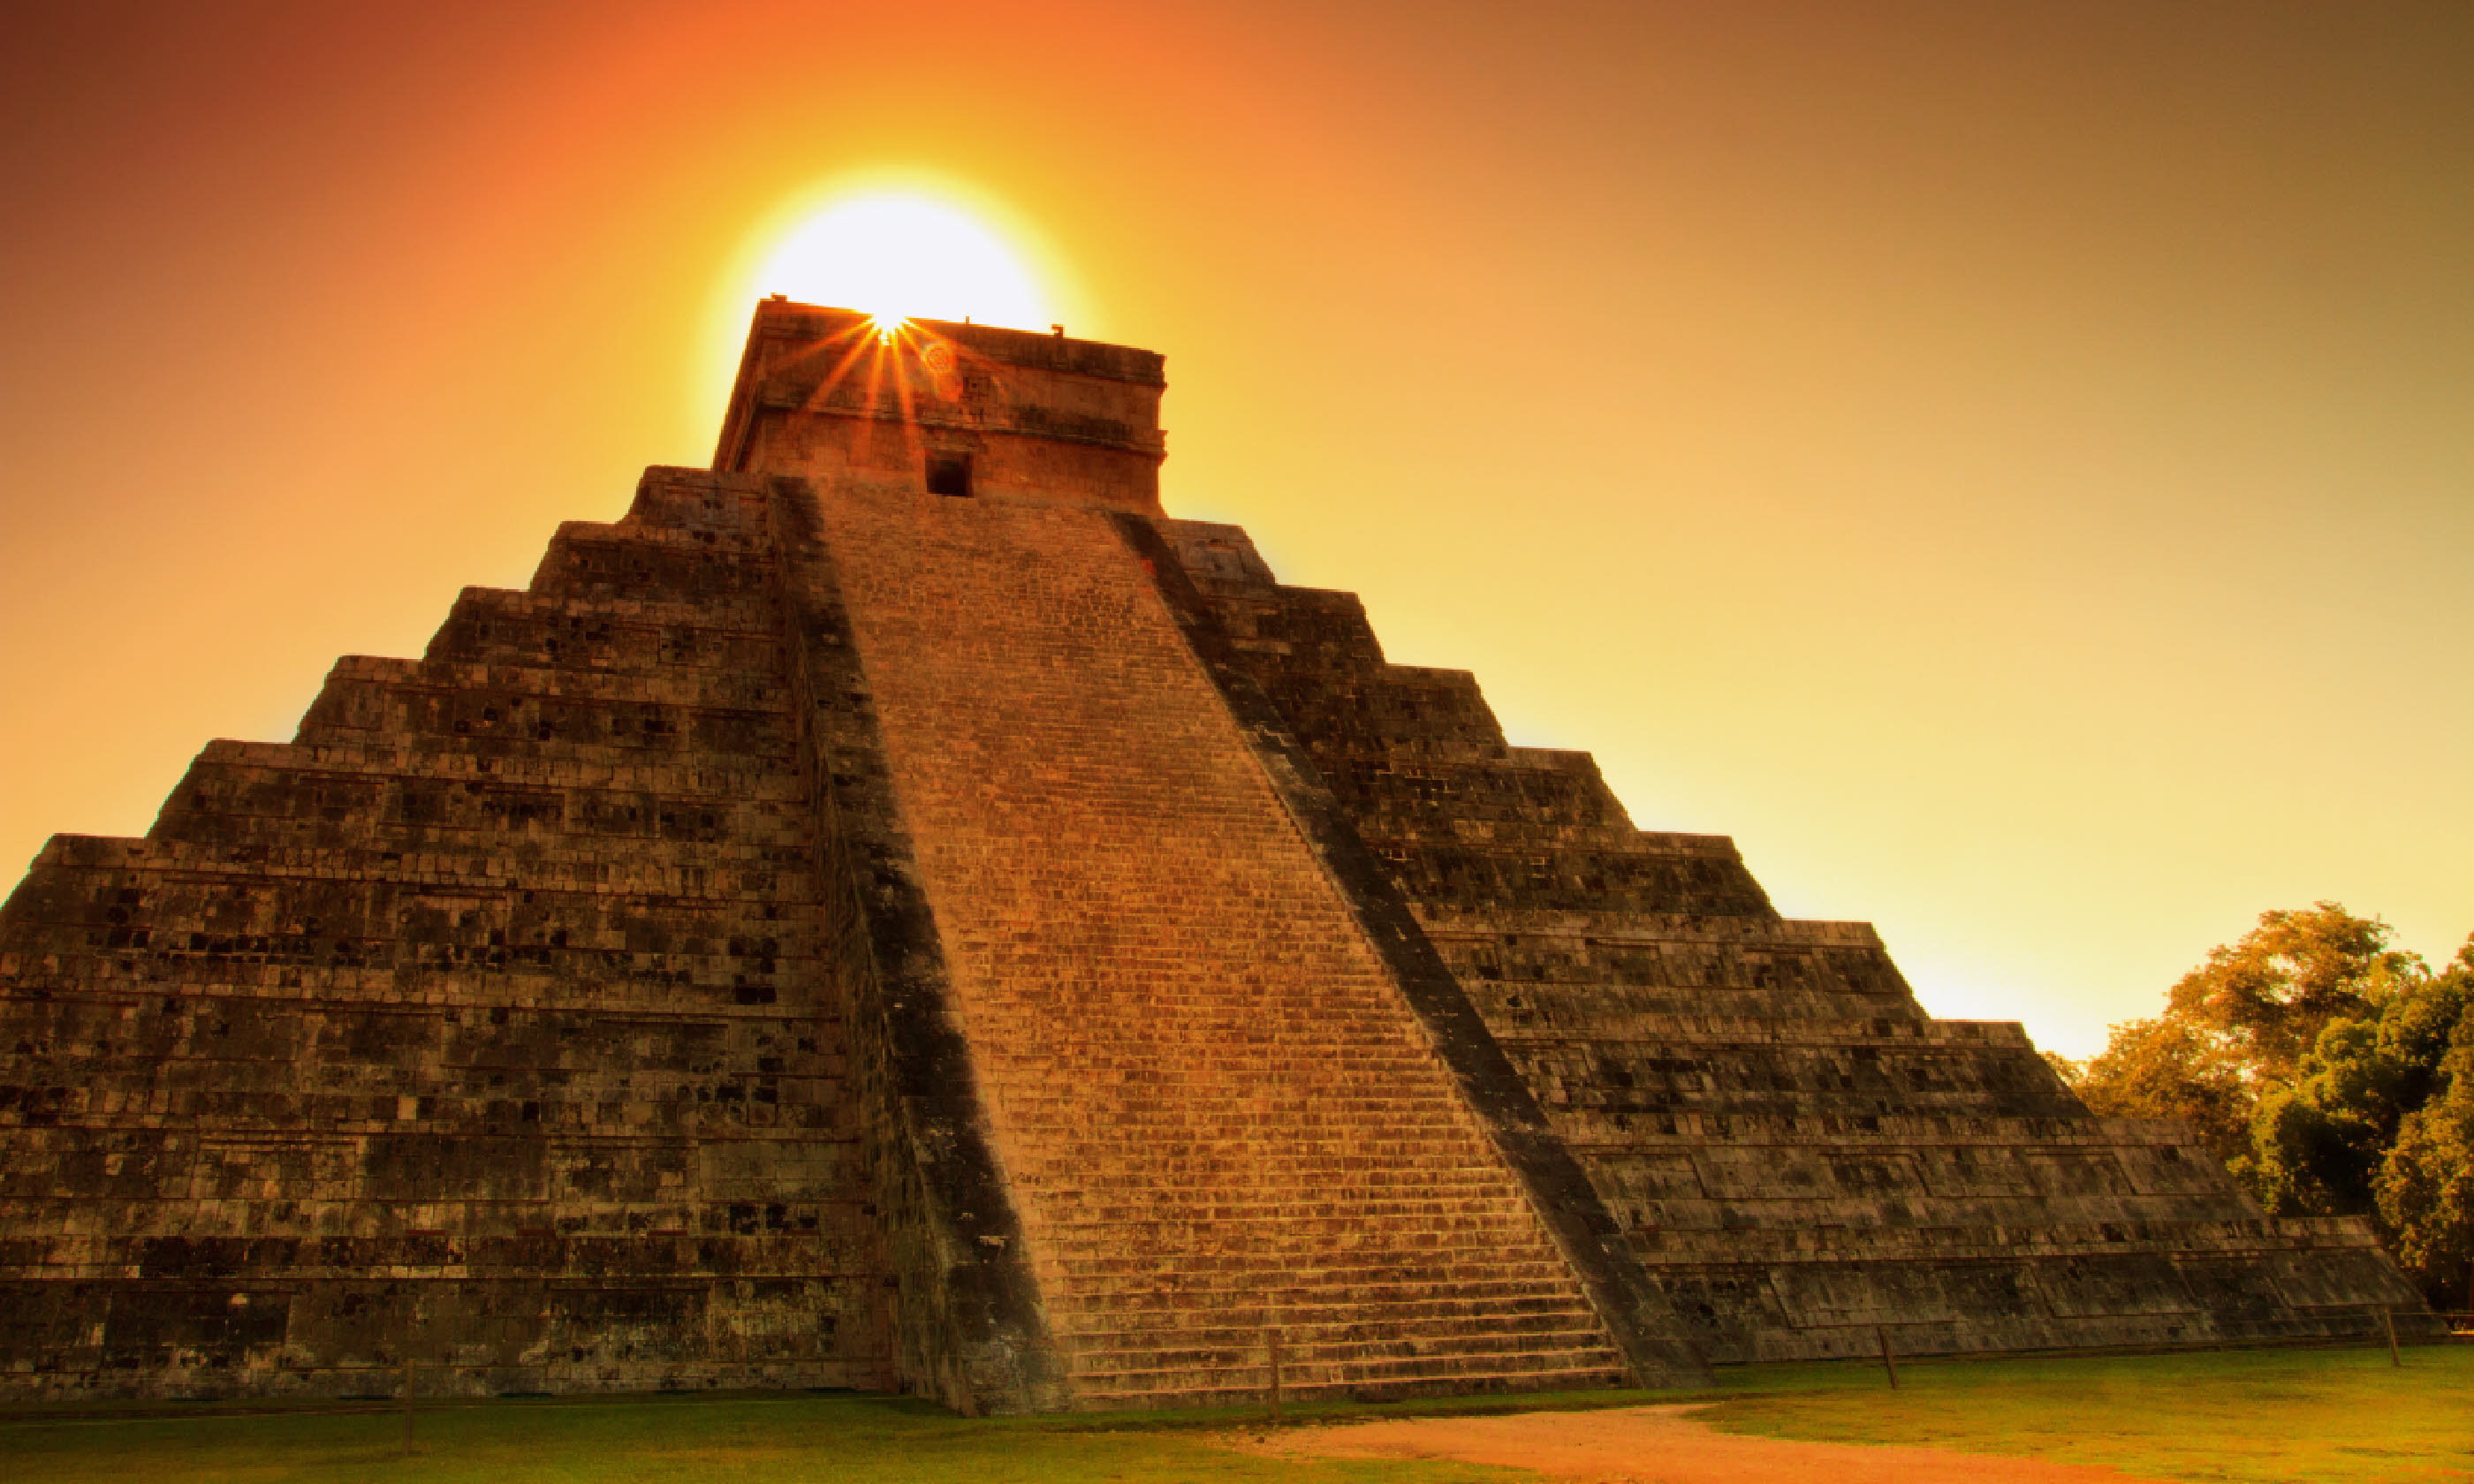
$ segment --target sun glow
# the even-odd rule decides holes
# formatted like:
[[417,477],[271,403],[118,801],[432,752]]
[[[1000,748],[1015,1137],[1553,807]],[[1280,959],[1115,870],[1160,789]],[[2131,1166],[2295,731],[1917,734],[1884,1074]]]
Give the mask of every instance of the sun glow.
[[963,209],[920,192],[878,191],[839,198],[798,222],[765,259],[757,275],[759,294],[782,294],[797,301],[867,311],[888,339],[906,318],[962,319],[1024,328],[1046,328],[1052,306],[1020,253],[984,221]]
[[[1050,246],[1037,227],[1002,199],[964,180],[912,169],[885,169],[842,176],[784,199],[748,227],[711,286],[703,362],[684,390],[697,422],[717,422],[746,343],[750,313],[758,301],[776,293],[802,303],[863,311],[874,321],[866,342],[882,351],[909,344],[921,356],[934,357],[936,338],[921,334],[911,320],[964,320],[1040,332],[1065,321],[1086,335],[1105,332],[1068,264]],[[961,385],[958,368],[923,363],[922,389],[944,393]]]

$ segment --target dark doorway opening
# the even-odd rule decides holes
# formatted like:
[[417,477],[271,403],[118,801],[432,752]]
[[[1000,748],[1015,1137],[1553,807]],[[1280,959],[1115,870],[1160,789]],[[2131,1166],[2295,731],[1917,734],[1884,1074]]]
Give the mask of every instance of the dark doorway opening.
[[930,454],[927,463],[927,488],[930,492],[941,495],[966,497],[971,494],[971,460],[967,454]]

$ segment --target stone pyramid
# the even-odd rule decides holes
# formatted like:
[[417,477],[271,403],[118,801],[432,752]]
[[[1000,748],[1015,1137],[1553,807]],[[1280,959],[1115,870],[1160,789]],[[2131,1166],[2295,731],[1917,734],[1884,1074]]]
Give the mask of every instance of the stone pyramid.
[[2438,1327],[2360,1222],[2265,1219],[2179,1125],[2090,1117],[2012,1025],[1928,1018],[1867,925],[1782,920],[1725,838],[1637,831],[1585,754],[1510,747],[1468,674],[1388,665],[1355,598],[1279,585],[1236,528],[1167,519],[1158,503],[1160,357],[1129,348],[959,323],[904,325],[771,300],[758,310],[713,470],[650,469],[622,521],[562,525],[527,590],[466,589],[422,659],[344,658],[289,744],[209,743],[142,840],[55,837],[0,915],[0,1390],[39,1397],[387,1393],[412,1361],[432,1392],[789,1386],[910,1390],[976,1412],[1693,1382],[1723,1362],[1856,1354],[2270,1341],[2365,1332],[2368,1304]]

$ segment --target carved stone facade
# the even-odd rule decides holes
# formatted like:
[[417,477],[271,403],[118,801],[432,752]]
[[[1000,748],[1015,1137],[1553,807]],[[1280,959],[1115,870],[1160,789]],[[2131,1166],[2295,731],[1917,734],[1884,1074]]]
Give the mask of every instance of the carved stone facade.
[[1256,1400],[1279,1374],[1292,1394],[1388,1395],[1689,1380],[1710,1362],[1858,1352],[1887,1324],[1909,1352],[2254,1340],[2360,1332],[2365,1303],[2433,1322],[2360,1223],[2266,1220],[2178,1126],[2090,1118],[2012,1026],[1927,1018],[1867,926],[1781,920],[1724,839],[1637,832],[1586,755],[1508,747],[1468,675],[1387,665],[1354,598],[1278,586],[1236,529],[1166,519],[1157,500],[1159,358],[1143,351],[976,326],[924,323],[888,343],[858,316],[769,301],[759,310],[714,471],[649,470],[620,523],[565,525],[526,592],[467,589],[422,660],[344,659],[290,744],[210,743],[142,841],[56,837],[0,913],[0,1387],[48,1396],[383,1392],[408,1359],[458,1391],[898,1385],[973,1411]]

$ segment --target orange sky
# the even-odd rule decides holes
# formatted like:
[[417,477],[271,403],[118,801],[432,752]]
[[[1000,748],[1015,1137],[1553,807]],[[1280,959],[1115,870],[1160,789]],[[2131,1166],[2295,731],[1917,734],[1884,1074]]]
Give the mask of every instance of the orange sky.
[[926,170],[1002,202],[1067,269],[1068,330],[1167,354],[1170,511],[1246,524],[1286,580],[1362,592],[1395,660],[1473,668],[1518,742],[1591,749],[1643,826],[1733,833],[1784,912],[1873,920],[1936,1013],[2025,1019],[2043,1043],[2079,1054],[2260,910],[2334,897],[2442,956],[2474,928],[2474,8],[2363,4],[1075,4],[892,8],[773,3],[21,5],[0,25],[0,871],[58,830],[135,834],[207,737],[284,737],[338,653],[417,654],[463,584],[521,585],[557,519],[615,517],[644,463],[706,463],[743,306],[716,318],[727,270],[783,203],[855,169]]

